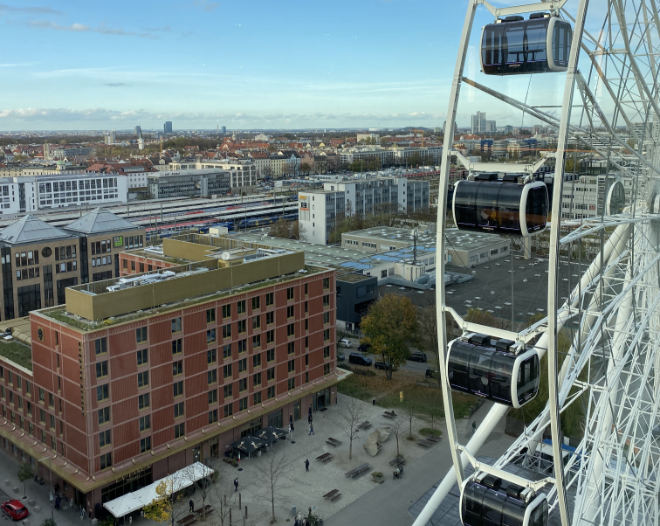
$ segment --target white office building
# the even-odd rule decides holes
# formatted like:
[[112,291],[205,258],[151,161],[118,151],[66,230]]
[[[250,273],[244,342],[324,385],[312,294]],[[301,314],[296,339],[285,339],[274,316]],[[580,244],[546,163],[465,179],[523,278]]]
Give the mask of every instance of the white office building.
[[300,239],[310,243],[325,245],[331,232],[339,221],[345,217],[345,194],[340,191],[311,191],[309,192],[299,192],[298,197],[299,208],[298,215]]

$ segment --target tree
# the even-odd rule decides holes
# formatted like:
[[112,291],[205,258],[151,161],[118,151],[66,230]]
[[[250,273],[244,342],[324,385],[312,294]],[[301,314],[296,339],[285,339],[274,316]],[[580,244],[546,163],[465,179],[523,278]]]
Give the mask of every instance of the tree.
[[417,320],[416,311],[410,300],[403,296],[388,294],[371,305],[367,315],[363,318],[360,327],[365,336],[363,342],[371,345],[370,352],[381,355],[388,366],[385,370],[387,379],[391,379],[393,369],[402,364],[409,355],[408,343],[415,339],[417,328]]
[[350,398],[345,412],[342,416],[346,425],[345,431],[349,441],[349,460],[352,460],[352,444],[354,439],[358,437],[359,428],[358,428],[360,421],[362,418],[362,413],[360,403],[356,398]]
[[271,523],[276,522],[275,507],[276,491],[278,488],[278,481],[282,475],[286,464],[286,457],[283,455],[276,455],[272,454],[264,467],[260,469],[267,482],[269,491],[269,498],[271,505]]
[[174,523],[174,515],[173,510],[174,506],[173,479],[162,480],[156,487],[156,491],[157,497],[149,504],[144,506],[143,510],[145,518],[158,522],[166,522],[171,520],[172,526]]
[[25,485],[25,481],[26,481],[34,476],[33,470],[31,464],[27,462],[23,462],[20,466],[17,475],[19,479],[23,484],[24,490],[24,495],[26,495]]

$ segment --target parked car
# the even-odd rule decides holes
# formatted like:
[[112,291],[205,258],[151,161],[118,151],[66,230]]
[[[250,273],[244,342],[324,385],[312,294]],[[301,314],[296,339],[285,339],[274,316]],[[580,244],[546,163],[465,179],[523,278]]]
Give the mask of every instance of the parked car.
[[363,352],[369,352],[369,351],[371,348],[371,344],[367,343],[361,343],[358,347],[358,351]]
[[338,343],[339,345],[340,346],[349,348],[352,347],[352,341],[347,338],[341,338]]
[[384,361],[376,361],[373,366],[377,369],[386,370],[388,369],[392,370],[396,370],[396,368],[393,369],[391,364],[389,364]]
[[361,354],[356,352],[352,352],[349,356],[349,363],[366,366],[372,366],[372,359]]
[[4,502],[1,507],[3,512],[7,515],[13,520],[17,521],[26,518],[29,514],[28,509],[18,500],[15,499]]
[[344,353],[340,352],[338,352],[337,355],[337,361],[341,362],[345,361],[345,357]]
[[425,371],[425,377],[430,378],[436,378],[438,377],[440,373],[438,370],[435,370],[428,368]]
[[421,351],[415,351],[411,353],[409,358],[407,358],[411,361],[422,362],[427,362],[427,357],[425,353]]

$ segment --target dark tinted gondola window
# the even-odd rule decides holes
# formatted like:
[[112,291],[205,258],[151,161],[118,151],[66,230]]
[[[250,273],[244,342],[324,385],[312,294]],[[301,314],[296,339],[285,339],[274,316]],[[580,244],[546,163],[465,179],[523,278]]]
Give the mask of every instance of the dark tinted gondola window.
[[537,23],[528,23],[526,30],[526,62],[546,62],[547,58],[546,47],[547,21],[544,20]]
[[478,190],[477,185],[466,182],[466,183],[457,183],[456,193],[454,200],[454,206],[457,226],[475,227],[476,223],[476,198]]
[[506,184],[502,184],[499,194],[499,224],[501,229],[509,233],[519,233],[521,229],[519,217],[521,192],[523,187],[517,184],[510,183]]
[[524,37],[525,35],[524,26],[520,24],[506,24],[506,38],[508,44],[506,50],[506,63],[511,64],[522,63],[524,60]]
[[545,186],[541,186],[530,189],[528,193],[526,211],[526,219],[528,232],[532,232],[543,229],[545,227],[547,219],[548,203],[547,190]]
[[543,501],[541,505],[537,506],[531,513],[529,522],[529,526],[547,526],[547,502]]
[[567,67],[568,63],[568,59],[572,35],[572,31],[570,25],[564,22],[557,20],[555,24],[553,35],[553,58],[555,65]]

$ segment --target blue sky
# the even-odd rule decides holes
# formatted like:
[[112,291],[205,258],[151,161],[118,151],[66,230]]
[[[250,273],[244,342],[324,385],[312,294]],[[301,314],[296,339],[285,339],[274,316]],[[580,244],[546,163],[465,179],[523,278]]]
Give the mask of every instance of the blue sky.
[[[102,2],[94,0],[5,0],[0,3],[0,44],[4,52],[0,62],[0,131],[31,129],[129,129],[140,123],[144,129],[161,129],[164,120],[172,120],[175,128],[290,128],[442,126],[446,111],[447,99],[466,7],[465,0],[370,0],[321,2],[309,1],[142,0]],[[459,125],[468,124],[468,115],[480,108],[499,123],[510,119],[506,109],[496,109],[492,102],[473,93],[468,95],[459,115]],[[508,92],[524,94],[528,81],[504,79],[500,82]],[[478,79],[478,50],[472,46],[466,73]],[[493,18],[481,8],[473,34],[477,43],[480,27]],[[563,76],[555,75],[543,85],[561,86]]]

